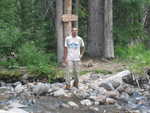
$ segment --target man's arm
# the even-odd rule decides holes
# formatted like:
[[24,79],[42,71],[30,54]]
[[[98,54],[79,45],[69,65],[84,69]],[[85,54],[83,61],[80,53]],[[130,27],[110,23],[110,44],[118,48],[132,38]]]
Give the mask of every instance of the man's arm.
[[85,47],[83,47],[85,46],[81,47],[81,53],[80,57],[81,59],[85,51]]
[[67,47],[64,47],[64,60],[65,62],[67,58],[67,54],[68,50],[67,52]]

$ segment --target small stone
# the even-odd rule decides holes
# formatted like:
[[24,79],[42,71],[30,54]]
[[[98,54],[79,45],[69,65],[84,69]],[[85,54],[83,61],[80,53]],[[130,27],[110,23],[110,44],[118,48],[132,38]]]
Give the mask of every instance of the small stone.
[[70,108],[71,107],[67,104],[63,103],[59,106],[66,108]]
[[79,105],[72,101],[69,101],[68,104],[69,105],[72,107],[77,108],[79,108]]
[[104,87],[105,89],[111,91],[109,90],[114,90],[114,88],[111,83],[102,83],[98,86],[100,87]]
[[119,92],[117,91],[107,91],[106,94],[108,97],[115,98],[119,97]]
[[99,108],[97,107],[91,106],[90,109],[98,112],[99,110]]
[[81,103],[81,104],[86,106],[90,106],[94,103],[88,99],[86,99],[79,102]]
[[106,98],[106,104],[112,104],[117,103],[115,102],[117,101],[112,98]]

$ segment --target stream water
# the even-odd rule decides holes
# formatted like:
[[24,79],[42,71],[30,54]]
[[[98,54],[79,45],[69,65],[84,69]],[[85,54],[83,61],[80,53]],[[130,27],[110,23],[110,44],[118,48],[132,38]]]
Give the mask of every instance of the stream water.
[[[122,99],[119,99],[117,103],[116,104],[108,105],[94,105],[90,107],[88,106],[84,106],[80,104],[80,100],[76,97],[70,98],[60,97],[46,96],[42,96],[38,97],[34,96],[30,97],[30,99],[26,100],[27,99],[23,98],[15,92],[11,84],[7,84],[6,86],[0,87],[0,111],[1,109],[0,113],[15,113],[19,112],[17,111],[21,109],[24,111],[18,111],[21,113],[127,113],[131,110],[138,110],[139,112],[140,113],[150,113],[150,95],[149,91],[142,90],[135,90],[133,94],[129,97],[126,97]],[[74,101],[78,106],[79,104],[79,108],[76,108],[67,106],[67,102],[69,101]]]
[[[22,84],[21,82],[11,83],[5,83],[1,81],[0,84],[0,113],[150,113],[150,83],[143,84],[144,86],[143,88],[139,88],[136,86],[131,85],[127,83],[122,84],[120,85],[116,85],[119,83],[115,83],[115,86],[117,86],[117,88],[112,88],[110,92],[109,89],[113,86],[109,87],[110,83],[106,84],[103,84],[103,86],[99,86],[99,81],[97,80],[104,80],[98,75],[89,75],[88,78],[86,74],[87,79],[82,81],[80,85],[84,87],[80,89],[72,89],[69,91],[67,91],[63,89],[64,85],[63,83],[55,83],[51,84],[47,83],[41,83],[37,82],[36,84],[32,83],[30,83]],[[102,98],[99,97],[103,97],[106,95],[105,101],[104,103],[97,103],[97,99],[93,101],[92,98],[98,98],[102,102]],[[83,104],[80,102],[85,99],[89,99],[85,101],[87,102]],[[106,99],[113,100],[113,104],[110,100],[108,105]],[[72,96],[65,96],[70,94],[71,92]],[[48,92],[46,93],[42,94],[44,93],[42,92]],[[111,95],[108,93],[112,93]]]

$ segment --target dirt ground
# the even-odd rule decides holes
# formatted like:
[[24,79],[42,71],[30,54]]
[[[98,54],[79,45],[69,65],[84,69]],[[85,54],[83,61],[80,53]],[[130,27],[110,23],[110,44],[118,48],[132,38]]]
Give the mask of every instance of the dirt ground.
[[115,59],[111,60],[101,59],[83,58],[85,59],[82,59],[81,71],[90,71],[94,70],[101,71],[107,71],[111,73],[115,73],[126,69],[128,68],[127,64],[126,64]]

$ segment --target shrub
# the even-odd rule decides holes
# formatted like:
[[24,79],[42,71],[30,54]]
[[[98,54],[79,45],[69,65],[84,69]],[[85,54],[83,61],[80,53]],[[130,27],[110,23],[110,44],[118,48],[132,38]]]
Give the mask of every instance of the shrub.
[[44,52],[44,51],[39,49],[35,46],[33,42],[31,43],[25,43],[18,51],[18,58],[19,64],[23,66],[27,66],[30,71],[36,73],[36,74],[41,76],[42,75],[50,77],[48,78],[50,79],[54,77],[55,77],[56,69],[55,70],[56,66],[56,61],[54,61],[54,55],[52,53],[48,53],[50,54]]
[[140,73],[140,75],[143,71],[145,67],[149,67],[150,65],[150,56],[149,58],[150,54],[150,51],[146,49],[144,45],[142,44],[136,44],[138,45],[134,45],[126,48],[121,47],[123,48],[116,48],[116,53],[120,58],[124,60],[128,60],[130,64],[129,67],[131,70],[137,73]]

